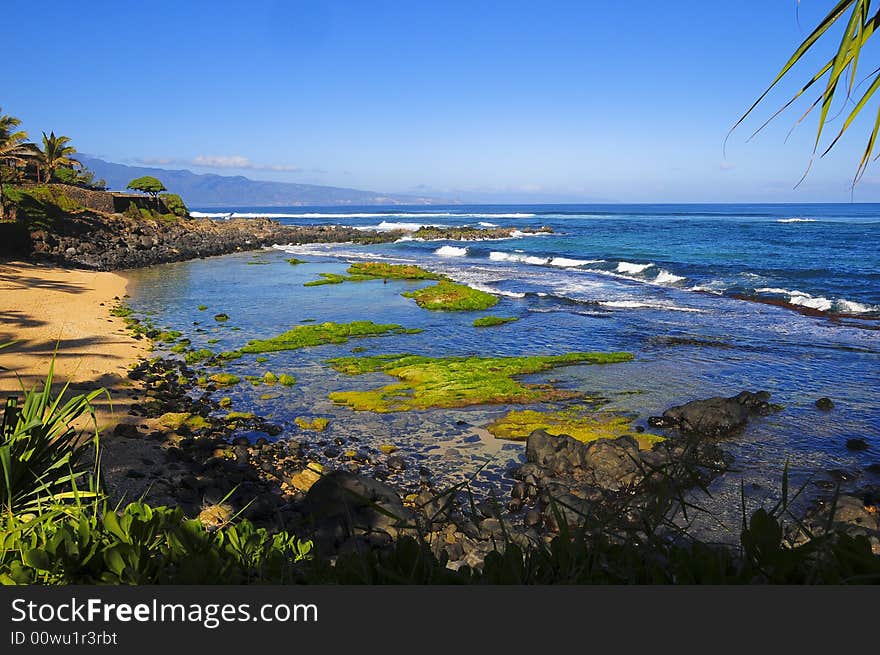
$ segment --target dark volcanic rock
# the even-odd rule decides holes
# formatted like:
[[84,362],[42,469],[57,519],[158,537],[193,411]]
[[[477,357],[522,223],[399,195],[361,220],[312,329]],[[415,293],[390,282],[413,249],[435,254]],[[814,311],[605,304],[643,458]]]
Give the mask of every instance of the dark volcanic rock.
[[850,450],[859,451],[867,450],[869,447],[868,443],[862,438],[851,438],[846,441],[846,448]]
[[313,523],[315,539],[323,546],[333,548],[353,537],[379,532],[395,537],[416,521],[412,511],[405,508],[398,494],[390,487],[373,479],[344,471],[335,471],[321,477],[309,490],[303,502],[302,510],[305,517]]
[[829,411],[834,408],[834,404],[832,400],[826,397],[823,397],[816,400],[815,405],[819,410],[825,411]]
[[680,406],[671,407],[660,417],[652,417],[649,422],[656,427],[676,427],[686,434],[717,438],[726,437],[743,428],[751,415],[767,415],[776,409],[769,404],[770,394],[766,392],[755,393],[744,391],[738,395],[730,398],[718,397],[692,401]]
[[103,270],[127,269],[257,249],[276,244],[355,241],[361,243],[393,241],[402,236],[401,232],[378,233],[361,231],[341,226],[285,226],[267,219],[236,219],[232,220],[186,219],[164,221],[87,211],[81,211],[64,216],[64,220],[53,223],[51,229],[28,230],[26,224],[21,226],[19,237],[0,244],[0,250],[5,254],[29,259],[46,260],[88,269]]

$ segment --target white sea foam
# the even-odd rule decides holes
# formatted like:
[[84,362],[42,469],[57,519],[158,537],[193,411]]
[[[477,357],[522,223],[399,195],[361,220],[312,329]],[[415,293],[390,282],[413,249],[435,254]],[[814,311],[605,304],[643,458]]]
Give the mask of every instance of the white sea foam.
[[659,273],[655,279],[654,278],[654,283],[664,285],[675,284],[682,281],[687,278],[673,274],[668,271],[661,269]]
[[508,253],[497,251],[491,251],[489,257],[491,261],[501,261],[518,262],[533,265],[545,265],[549,263],[550,259],[518,253]]
[[839,311],[843,313],[860,314],[880,311],[880,307],[843,299],[836,302],[839,307]]
[[433,224],[427,223],[405,222],[383,221],[377,225],[363,226],[356,226],[353,228],[362,231],[376,231],[383,232],[399,230],[406,232],[415,232],[424,227],[430,227],[445,228],[449,226],[445,225]]
[[705,310],[680,306],[666,303],[629,300],[619,300],[617,301],[600,301],[599,305],[612,308],[627,309],[658,309],[674,311],[697,313],[705,313]]
[[655,265],[654,263],[639,264],[623,261],[618,263],[616,270],[621,273],[638,274]]
[[545,232],[523,232],[519,230],[514,230],[510,232],[510,237],[515,238],[532,237],[547,236],[553,233]]
[[779,219],[775,222],[782,223],[800,223],[817,222],[817,219],[804,218],[798,217],[794,217],[796,218]]
[[574,268],[590,264],[601,263],[605,260],[581,260],[562,257],[554,257],[548,262],[551,266],[563,268]]
[[468,251],[467,247],[458,247],[446,245],[435,250],[435,254],[442,257],[463,257],[467,255]]
[[467,286],[480,291],[494,295],[499,295],[518,299],[525,297],[525,293],[502,290],[490,286],[472,282],[468,282]]
[[754,290],[758,293],[763,293],[788,296],[787,301],[791,304],[810,308],[822,311],[833,311],[846,314],[861,314],[872,313],[880,311],[880,306],[867,304],[842,298],[830,299],[824,296],[815,296],[806,292],[776,287],[762,287]]
[[479,222],[478,224],[483,227],[493,228],[498,226],[497,224],[489,222]]

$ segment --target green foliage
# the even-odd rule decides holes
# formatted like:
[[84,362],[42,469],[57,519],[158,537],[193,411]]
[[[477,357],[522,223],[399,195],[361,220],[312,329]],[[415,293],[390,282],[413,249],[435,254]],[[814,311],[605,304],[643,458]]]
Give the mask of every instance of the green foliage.
[[410,334],[422,331],[414,329],[408,329],[396,324],[376,324],[370,321],[356,321],[351,323],[343,324],[328,322],[320,324],[298,326],[284,333],[266,340],[252,340],[240,350],[245,353],[261,353],[295,349],[326,344],[339,344],[348,342],[350,338],[376,337],[391,334]]
[[39,154],[39,158],[41,166],[46,173],[46,177],[45,181],[54,181],[56,171],[62,167],[66,167],[81,166],[80,162],[71,156],[77,152],[75,148],[69,145],[71,139],[66,136],[56,136],[53,131],[48,135],[43,131],[42,138],[43,147]]
[[498,300],[494,295],[446,280],[442,280],[435,285],[402,294],[405,298],[414,298],[419,307],[434,311],[471,311],[484,310],[495,306]]
[[548,385],[525,385],[514,379],[515,376],[538,373],[555,367],[578,364],[604,364],[631,361],[632,354],[623,352],[601,353],[585,352],[554,356],[510,357],[495,358],[459,357],[433,358],[407,354],[400,354],[336,358],[328,362],[335,370],[350,375],[382,371],[401,380],[397,383],[366,391],[333,392],[328,397],[335,402],[347,405],[356,410],[367,410],[382,413],[417,409],[461,407],[475,404],[506,403],[528,404],[577,397],[577,393],[556,389]]
[[178,217],[185,218],[189,218],[189,211],[182,198],[178,194],[168,193],[163,193],[158,197],[160,197],[167,209],[173,214]]
[[487,316],[473,320],[473,327],[489,327],[502,325],[508,323],[517,321],[519,319],[515,317]]
[[167,190],[163,183],[155,177],[149,176],[141,176],[143,177],[136,178],[129,182],[127,188],[140,192],[149,194],[155,197],[160,193]]
[[80,466],[84,456],[89,450],[97,448],[97,428],[93,440],[83,440],[81,434],[70,425],[85,415],[91,415],[94,423],[94,414],[91,404],[105,390],[99,389],[85,395],[77,395],[65,400],[69,383],[64,385],[58,395],[53,395],[54,357],[41,389],[37,387],[24,393],[24,401],[20,406],[10,401],[4,412],[0,442],[0,508],[4,514],[20,514],[35,513],[48,504],[64,504],[88,495],[87,491],[77,489],[77,482],[86,472]]
[[25,187],[7,187],[4,192],[4,202],[16,206],[20,219],[26,223],[30,229],[54,229],[54,226],[65,220],[71,214],[85,210],[82,206],[67,196],[59,187],[51,185],[34,185]]
[[8,584],[208,584],[282,583],[294,581],[297,566],[310,556],[311,544],[283,531],[273,534],[246,521],[209,531],[197,520],[187,520],[179,508],[154,507],[135,501],[118,513],[97,503],[71,515],[48,513],[31,522],[7,521],[0,531],[0,582]]
[[61,183],[85,188],[95,190],[104,190],[106,187],[106,181],[102,179],[95,182],[95,176],[93,172],[86,168],[60,167],[55,170],[54,179]]
[[[852,95],[862,84],[856,85],[858,67],[868,43],[880,25],[880,11],[871,11],[870,0],[838,0],[827,14],[795,50],[769,86],[737,122],[733,129],[740,125],[766,97],[775,86],[791,73],[796,64],[819,49],[817,45],[827,33],[831,39],[839,39],[836,51],[832,45],[830,58],[820,55],[823,64],[783,106],[754,133],[756,134],[825,77],[820,93],[799,119],[798,124],[816,107],[820,107],[813,149],[814,156],[818,153],[825,126],[832,121],[829,115],[834,99],[844,97],[839,112],[848,111],[838,132],[822,152],[821,156],[827,154],[838,142],[880,87],[880,70],[870,63],[863,83],[870,78],[871,82],[860,95]],[[875,150],[880,123],[879,109],[853,179],[854,185],[862,178]],[[836,24],[844,29],[839,38],[833,29]]]

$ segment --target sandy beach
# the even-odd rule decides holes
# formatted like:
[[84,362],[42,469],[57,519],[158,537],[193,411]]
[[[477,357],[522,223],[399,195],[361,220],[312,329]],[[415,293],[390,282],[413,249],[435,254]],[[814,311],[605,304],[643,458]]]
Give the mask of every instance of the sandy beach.
[[[136,341],[125,331],[122,319],[110,315],[110,310],[126,293],[127,279],[115,273],[85,271],[16,262],[0,263],[0,343],[17,342],[0,353],[0,363],[7,371],[0,371],[0,394],[20,391],[19,379],[27,389],[43,380],[57,347],[55,368],[56,380],[63,383],[69,380],[76,389],[105,387],[114,391],[111,395],[114,401],[123,402],[122,385],[124,380],[128,386],[126,371],[145,351],[145,347]],[[110,422],[113,418],[108,411],[102,411],[102,420]]]

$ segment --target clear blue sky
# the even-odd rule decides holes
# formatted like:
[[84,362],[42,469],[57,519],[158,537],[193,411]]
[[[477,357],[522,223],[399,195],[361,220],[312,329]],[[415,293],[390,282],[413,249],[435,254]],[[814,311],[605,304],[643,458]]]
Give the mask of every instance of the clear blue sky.
[[[785,143],[786,134],[800,112],[787,114],[755,140],[745,143],[750,132],[786,98],[776,93],[746,128],[733,133],[724,159],[721,146],[727,132],[830,4],[830,0],[802,0],[798,17],[796,0],[577,2],[268,1],[226,2],[58,2],[6,0],[0,9],[3,32],[4,66],[0,102],[4,112],[19,116],[33,136],[51,129],[71,136],[80,151],[121,163],[150,163],[170,168],[427,195],[449,193],[474,201],[600,201],[623,202],[849,201],[849,184],[866,137],[864,121],[793,190],[809,159],[816,122],[809,120]],[[858,201],[880,201],[880,175],[871,169],[853,197]]]

